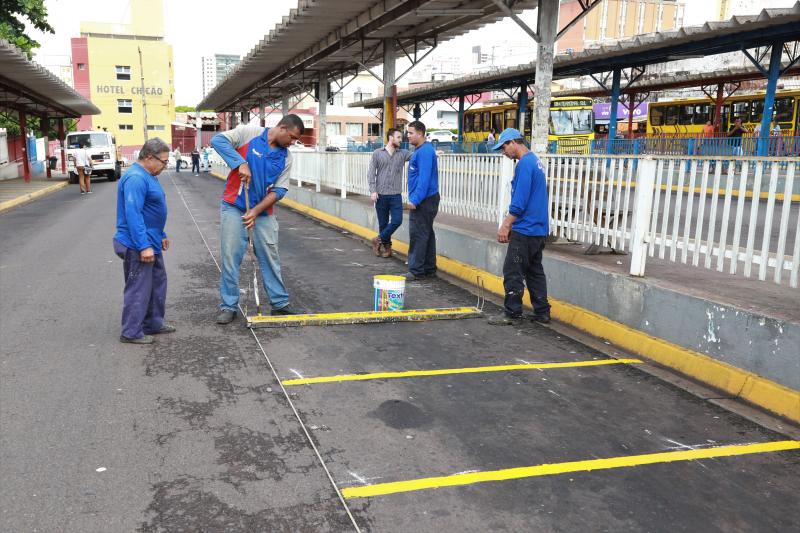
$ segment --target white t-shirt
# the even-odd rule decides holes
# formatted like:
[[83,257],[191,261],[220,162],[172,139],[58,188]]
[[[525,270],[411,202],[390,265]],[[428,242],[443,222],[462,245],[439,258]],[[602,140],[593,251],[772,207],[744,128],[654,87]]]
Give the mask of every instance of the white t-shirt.
[[75,161],[75,167],[86,167],[90,165],[89,157],[87,152],[85,148],[77,149],[73,154]]

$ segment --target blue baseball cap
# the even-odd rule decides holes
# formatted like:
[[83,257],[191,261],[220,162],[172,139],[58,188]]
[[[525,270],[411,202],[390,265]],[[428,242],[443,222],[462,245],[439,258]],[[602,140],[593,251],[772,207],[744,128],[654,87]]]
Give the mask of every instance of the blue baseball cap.
[[493,152],[494,151],[500,150],[503,145],[507,142],[510,141],[524,138],[520,131],[514,128],[507,128],[502,131],[496,143],[492,148]]

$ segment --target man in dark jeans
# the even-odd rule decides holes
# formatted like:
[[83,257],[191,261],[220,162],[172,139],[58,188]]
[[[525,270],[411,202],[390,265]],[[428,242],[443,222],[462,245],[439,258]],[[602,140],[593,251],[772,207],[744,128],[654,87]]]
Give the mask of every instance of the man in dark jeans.
[[523,298],[526,284],[534,311],[531,320],[544,324],[550,322],[550,307],[547,297],[546,278],[542,264],[542,254],[549,229],[547,186],[543,167],[540,161],[526,146],[522,135],[517,129],[507,128],[501,134],[493,150],[501,150],[504,156],[517,161],[512,184],[512,193],[509,211],[497,233],[497,242],[509,244],[503,268],[505,296],[503,314],[490,319],[489,323],[496,325],[515,325],[521,323],[523,312]]
[[440,199],[438,185],[438,163],[436,151],[425,138],[425,125],[419,121],[413,121],[408,126],[409,143],[416,147],[409,162],[408,181],[409,232],[410,236],[407,280],[411,281],[436,275],[436,245],[433,225],[438,209]]
[[387,258],[392,257],[392,235],[402,223],[403,216],[402,185],[403,166],[412,157],[412,152],[400,149],[402,135],[398,129],[392,128],[387,131],[387,143],[385,147],[374,151],[371,158],[368,173],[369,190],[372,200],[375,204],[379,225],[379,235],[372,239],[372,248],[374,255]]
[[193,175],[199,175],[200,169],[200,152],[196,148],[191,152],[192,170]]

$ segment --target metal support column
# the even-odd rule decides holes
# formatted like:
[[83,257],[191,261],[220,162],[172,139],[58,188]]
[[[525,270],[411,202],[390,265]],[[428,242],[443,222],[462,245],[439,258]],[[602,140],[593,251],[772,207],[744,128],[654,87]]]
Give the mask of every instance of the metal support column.
[[414,103],[413,113],[412,113],[414,120],[420,120],[422,113],[421,106],[419,103],[415,104]]
[[249,111],[241,111],[240,114],[240,118],[241,124],[247,124],[250,122]]
[[325,74],[321,73],[319,80],[318,99],[318,107],[319,129],[317,133],[317,144],[320,151],[325,151],[327,144],[327,113],[326,109],[328,100],[328,86],[327,77]]
[[770,127],[772,120],[777,82],[780,75],[783,46],[783,42],[773,42],[771,48],[767,85],[764,100],[764,109],[761,123],[760,136],[758,141],[757,156],[768,156],[769,142],[771,131]]
[[45,143],[45,162],[46,176],[49,180],[52,176],[49,160],[50,155],[49,144],[49,137],[50,121],[48,117],[42,116],[40,120],[41,128]]
[[384,87],[383,94],[384,99],[383,112],[383,123],[382,127],[381,138],[385,140],[388,129],[396,126],[396,73],[395,69],[396,57],[391,39],[385,39],[383,42],[383,83]]
[[631,93],[627,96],[629,97],[628,106],[628,124],[627,122],[628,133],[627,138],[633,140],[633,118],[636,105],[636,93]]
[[618,104],[620,94],[621,74],[621,69],[617,68],[613,71],[612,83],[611,100],[607,149],[607,153],[612,154],[617,130]]
[[262,98],[259,103],[259,124],[261,127],[265,127],[265,102]]
[[535,102],[534,111],[534,122],[532,129],[532,147],[535,153],[546,153],[549,127],[549,112],[551,96],[551,87],[553,72],[554,49],[558,26],[559,0],[539,0],[537,30],[539,38],[536,66],[534,98]]
[[716,135],[722,136],[723,131],[722,116],[721,117],[722,106],[724,99],[724,84],[720,83],[717,86],[715,105],[714,122],[713,121],[714,129]]
[[58,122],[58,139],[60,143],[61,151],[61,165],[62,173],[66,173],[66,155],[65,136],[64,119],[59,117]]
[[525,132],[525,118],[528,105],[528,84],[527,80],[523,80],[520,86],[518,96],[518,109],[517,128],[524,136]]
[[287,95],[283,95],[282,98],[281,103],[282,115],[285,116],[290,113],[289,96]]
[[459,95],[458,118],[458,143],[461,144],[464,142],[463,134],[464,132],[464,100],[465,98],[463,94]]
[[27,126],[27,119],[25,111],[19,111],[19,123],[21,132],[21,136],[23,141],[22,145],[23,159],[23,177],[25,182],[30,182],[31,178],[31,174],[28,149]]

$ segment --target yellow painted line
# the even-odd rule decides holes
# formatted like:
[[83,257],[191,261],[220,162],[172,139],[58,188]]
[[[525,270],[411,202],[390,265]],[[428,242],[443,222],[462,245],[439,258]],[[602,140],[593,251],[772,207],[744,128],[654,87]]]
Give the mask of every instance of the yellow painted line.
[[482,312],[474,307],[456,308],[423,309],[396,311],[367,311],[349,312],[268,316],[262,315],[247,317],[248,327],[281,327],[325,325],[367,324],[376,323],[409,322],[482,317]]
[[587,460],[522,467],[483,472],[468,473],[378,484],[356,487],[348,487],[341,489],[342,495],[347,499],[361,498],[445,487],[459,486],[492,481],[498,481],[572,473],[632,467],[646,465],[756,454],[800,449],[800,441],[788,440],[774,442],[740,445],[733,445],[699,449],[675,451],[610,458]]
[[610,359],[608,360],[598,360],[550,363],[538,363],[473,367],[427,370],[340,375],[285,380],[281,382],[286,386],[309,384],[384,379],[462,374],[522,370],[568,368],[581,367],[604,366],[618,364],[637,364],[643,361],[636,359]]
[[64,181],[47,186],[4,202],[0,203],[0,212],[2,212],[12,208],[23,204],[68,186],[68,182]]
[[[800,424],[800,391],[794,390],[752,373],[629,327],[586,309],[549,297],[552,317],[594,336],[608,341],[627,351],[638,354],[725,392],[733,397],[737,397]],[[439,255],[437,255],[437,269],[473,285],[482,286],[489,292],[501,296],[505,295],[502,278],[467,264]],[[284,197],[280,203],[296,211],[331,225],[348,231],[365,239],[370,239],[378,234],[374,231]],[[409,252],[407,243],[393,240],[393,250],[405,255]],[[530,305],[527,300],[523,303],[530,310]]]

